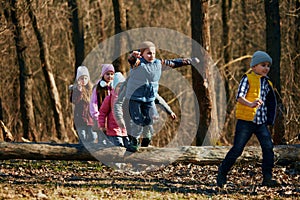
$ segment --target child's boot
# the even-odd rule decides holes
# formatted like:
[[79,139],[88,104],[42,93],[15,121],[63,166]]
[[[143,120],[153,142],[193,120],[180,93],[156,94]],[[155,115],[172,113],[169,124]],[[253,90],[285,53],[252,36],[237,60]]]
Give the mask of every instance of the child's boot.
[[226,184],[227,180],[227,172],[224,172],[222,169],[222,165],[220,165],[219,168],[217,178],[217,185],[218,187],[222,187]]
[[264,186],[270,187],[274,187],[279,186],[279,183],[275,180],[271,178],[273,177],[269,176],[264,176],[262,184]]
[[151,141],[151,139],[149,138],[142,138],[141,145],[141,147],[148,147]]
[[138,139],[132,136],[129,136],[130,140],[130,143],[127,149],[126,150],[130,152],[136,152],[138,149]]

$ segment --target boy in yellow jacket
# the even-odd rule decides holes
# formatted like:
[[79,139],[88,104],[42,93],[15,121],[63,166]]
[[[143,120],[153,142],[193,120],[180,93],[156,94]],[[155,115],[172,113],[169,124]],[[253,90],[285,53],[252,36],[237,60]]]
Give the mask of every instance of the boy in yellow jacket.
[[269,131],[267,125],[273,125],[275,117],[276,105],[276,99],[272,84],[268,78],[267,75],[270,70],[270,67],[272,63],[272,59],[266,52],[260,51],[256,51],[253,55],[250,63],[251,71],[243,76],[239,86],[236,98],[237,102],[236,111],[236,115],[237,121],[233,147],[229,151],[219,167],[217,179],[217,185],[221,187],[226,184],[228,172],[234,164],[236,160],[242,153],[246,145],[254,132],[262,148],[263,159],[262,166],[263,180],[262,185],[271,187],[278,185],[277,181],[272,179],[272,171],[274,164],[274,156],[272,139]]

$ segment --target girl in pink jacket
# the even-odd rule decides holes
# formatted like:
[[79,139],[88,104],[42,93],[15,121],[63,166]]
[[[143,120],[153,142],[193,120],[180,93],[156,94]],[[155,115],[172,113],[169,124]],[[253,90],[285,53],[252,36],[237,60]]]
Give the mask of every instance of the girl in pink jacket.
[[116,121],[114,115],[114,105],[118,97],[119,87],[121,83],[125,81],[125,79],[121,72],[116,72],[114,77],[113,84],[112,83],[113,88],[110,95],[107,96],[104,100],[100,108],[99,113],[98,124],[100,128],[103,132],[106,132],[106,134],[110,142],[111,142],[116,146],[128,147],[129,139],[127,133],[126,128],[121,128]]

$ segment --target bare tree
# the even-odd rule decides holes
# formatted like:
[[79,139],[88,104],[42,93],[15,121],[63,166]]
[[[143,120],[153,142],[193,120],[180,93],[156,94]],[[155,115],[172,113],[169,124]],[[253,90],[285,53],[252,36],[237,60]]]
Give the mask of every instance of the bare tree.
[[36,37],[38,41],[40,53],[40,58],[41,64],[46,82],[49,96],[50,96],[53,111],[57,134],[58,139],[63,141],[66,142],[68,141],[68,137],[66,133],[64,120],[61,105],[60,99],[56,85],[53,73],[52,74],[52,69],[49,62],[48,55],[49,54],[47,48],[44,43],[42,35],[38,27],[37,21],[32,8],[30,0],[27,0],[28,10],[28,11]]
[[273,60],[272,66],[269,75],[277,91],[276,93],[278,105],[276,120],[274,128],[274,143],[279,144],[283,142],[284,134],[285,133],[284,129],[283,110],[283,106],[281,98],[280,70],[281,46],[280,18],[279,9],[279,0],[265,0],[264,3],[265,3],[266,23],[266,41],[267,39],[266,48],[268,53],[269,53]]
[[[231,80],[232,80],[232,74],[233,72],[229,69],[229,65],[225,65],[228,64],[232,59],[231,44],[231,40],[230,25],[229,27],[230,21],[230,13],[232,5],[232,0],[222,0],[222,7],[221,5],[222,11],[222,32],[223,52],[224,65],[225,64],[223,75],[225,80],[225,90],[227,95],[226,96],[227,107],[226,114],[226,119],[227,119],[225,128],[228,130],[232,130],[230,129],[229,128],[229,122],[232,117],[234,109],[234,103],[230,100],[232,100],[233,93],[229,91],[231,91],[233,87]],[[220,139],[227,143],[227,141],[225,135]]]
[[296,30],[294,35],[295,49],[295,55],[296,53],[295,60],[295,65],[294,63],[295,71],[294,82],[299,84],[297,85],[298,89],[300,86],[299,82],[300,76],[300,34],[299,36],[300,30],[300,1],[296,1],[295,16],[296,16],[295,25],[295,30]]
[[[121,33],[122,32],[126,30],[126,9],[123,0],[113,0],[114,13],[115,25],[115,34]],[[124,73],[126,70],[127,61],[125,55],[121,55],[122,50],[124,49],[126,44],[125,41],[124,35],[117,35],[115,38],[115,49],[114,47],[115,53],[114,51],[116,58],[118,55],[118,59],[115,60],[114,63],[113,63],[116,68],[117,71],[120,71]]]
[[72,25],[72,39],[74,46],[75,55],[74,78],[75,80],[76,75],[77,67],[81,65],[84,59],[85,54],[84,41],[84,29],[82,19],[82,15],[81,17],[80,11],[78,7],[77,0],[68,0],[68,5],[71,11],[71,13],[72,17],[70,17],[70,21]]
[[[210,78],[210,64],[208,58],[210,56],[201,56],[201,65],[203,65],[204,71],[201,75],[193,66],[192,71],[192,76],[193,88],[197,98],[199,106],[200,113],[199,114],[199,124],[196,137],[196,145],[199,146],[203,145],[207,145],[212,142],[207,140],[208,134],[209,127],[212,121],[216,120],[216,115],[212,116],[213,107],[213,103],[211,98],[212,92],[210,89],[213,82]],[[199,45],[193,45],[192,48],[194,56],[197,56],[200,51],[204,55],[210,51],[210,33],[209,29],[208,8],[208,1],[196,0],[191,0],[191,16],[192,38],[196,41],[204,48],[199,50]],[[209,85],[207,81],[211,81]],[[203,52],[204,49],[207,52]]]
[[12,0],[6,5],[5,14],[7,21],[11,21],[13,25],[12,32],[13,32],[16,49],[17,57],[17,61],[19,66],[20,76],[19,74],[20,88],[20,106],[22,118],[23,130],[23,137],[32,141],[37,141],[37,136],[35,128],[35,122],[33,105],[32,96],[33,82],[32,71],[30,65],[26,65],[25,58],[26,57],[25,52],[26,48],[27,48],[25,44],[24,39],[22,32],[22,25],[19,19],[18,13],[19,11],[17,1]]

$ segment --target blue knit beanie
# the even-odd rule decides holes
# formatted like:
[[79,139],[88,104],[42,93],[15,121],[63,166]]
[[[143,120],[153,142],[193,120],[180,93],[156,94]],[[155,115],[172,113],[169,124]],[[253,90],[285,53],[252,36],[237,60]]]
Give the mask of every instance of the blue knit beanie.
[[269,62],[271,66],[272,64],[272,59],[266,52],[262,51],[256,51],[253,55],[251,60],[250,67],[253,67],[258,64],[264,62]]
[[113,83],[112,85],[113,89],[116,89],[117,85],[120,83],[125,81],[125,78],[121,72],[116,72],[114,76]]

